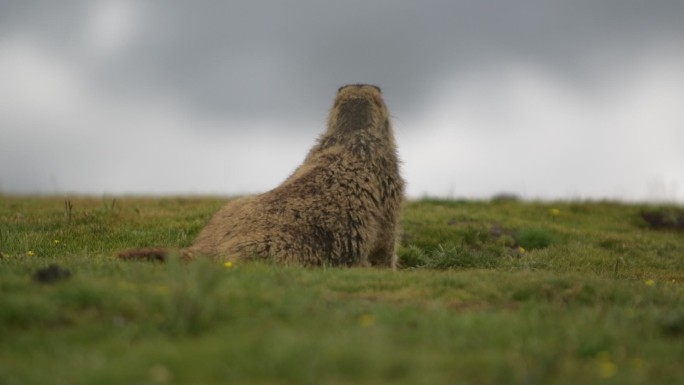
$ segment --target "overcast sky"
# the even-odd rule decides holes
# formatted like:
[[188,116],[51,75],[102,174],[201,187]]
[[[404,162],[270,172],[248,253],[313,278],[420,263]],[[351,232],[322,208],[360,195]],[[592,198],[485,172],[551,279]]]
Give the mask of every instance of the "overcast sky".
[[485,198],[504,192],[530,199],[615,199],[631,201],[684,201],[684,2],[679,0],[633,0],[408,1],[396,0],[356,1],[172,1],[166,0],[52,1],[0,0],[0,192],[56,194],[239,194],[259,192],[275,187],[295,169],[322,130],[338,86],[349,83],[372,83],[381,86],[392,115],[410,196]]

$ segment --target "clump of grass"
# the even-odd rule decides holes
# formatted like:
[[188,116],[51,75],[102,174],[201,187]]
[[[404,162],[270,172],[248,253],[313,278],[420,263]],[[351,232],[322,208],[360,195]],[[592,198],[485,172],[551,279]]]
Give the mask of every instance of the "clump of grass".
[[164,324],[167,330],[173,334],[195,334],[208,329],[211,324],[221,318],[221,311],[216,307],[214,293],[219,283],[224,276],[223,271],[209,261],[202,259],[192,263],[189,267],[183,266],[178,256],[174,256],[168,260],[169,276],[169,293],[167,307],[168,315]]
[[414,245],[407,246],[409,247],[400,248],[398,252],[399,262],[400,267],[404,268],[408,268],[423,267],[428,265],[430,260],[428,255],[423,249],[418,247]]
[[633,245],[627,240],[615,236],[611,236],[601,240],[598,244],[598,246],[606,250],[609,250],[618,253],[624,253],[628,251]]
[[405,268],[414,267],[419,267],[433,269],[476,268],[490,268],[495,266],[503,254],[501,250],[493,248],[485,249],[479,249],[468,246],[464,244],[457,245],[449,244],[444,245],[440,244],[433,249],[428,251],[422,249],[415,246],[410,246],[399,251],[400,266]]
[[496,265],[496,256],[491,253],[476,250],[463,246],[439,245],[432,253],[429,263],[427,267],[439,269],[462,268],[489,268]]
[[552,244],[553,240],[553,236],[550,231],[542,228],[524,228],[517,233],[515,237],[517,244],[528,250],[538,249],[542,249],[547,247]]
[[64,204],[65,210],[65,214],[67,221],[70,224],[72,222],[73,212],[73,205],[70,199],[65,199]]

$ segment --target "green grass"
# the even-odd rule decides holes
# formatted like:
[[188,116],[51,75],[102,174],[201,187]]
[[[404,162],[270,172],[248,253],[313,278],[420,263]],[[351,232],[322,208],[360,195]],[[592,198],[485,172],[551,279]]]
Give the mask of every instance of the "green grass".
[[[508,199],[491,202],[425,200],[409,203],[404,212],[400,270],[356,269],[312,269],[241,262],[228,269],[220,261],[170,262],[166,264],[119,261],[112,256],[121,249],[139,246],[186,247],[224,200],[216,198],[78,198],[0,197],[0,384],[554,384],[684,384],[684,232],[653,230],[640,214],[652,207],[602,202],[526,203]],[[55,263],[72,274],[67,279],[43,284],[32,278],[36,271]]]

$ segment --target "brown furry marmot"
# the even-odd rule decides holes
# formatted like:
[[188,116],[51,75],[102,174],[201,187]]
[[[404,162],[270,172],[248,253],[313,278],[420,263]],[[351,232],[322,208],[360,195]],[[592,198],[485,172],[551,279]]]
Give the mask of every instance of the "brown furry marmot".
[[[246,259],[266,259],[282,263],[312,266],[375,266],[396,267],[395,245],[397,238],[399,216],[404,194],[404,182],[400,175],[396,146],[388,111],[377,86],[358,84],[344,86],[339,89],[329,116],[328,127],[308,154],[302,165],[278,187],[263,194],[237,199],[229,202],[217,212],[198,236],[194,244],[179,253],[187,258],[203,255],[229,260]],[[146,258],[163,260],[167,252],[163,249],[140,249],[120,253],[120,257],[126,259]]]

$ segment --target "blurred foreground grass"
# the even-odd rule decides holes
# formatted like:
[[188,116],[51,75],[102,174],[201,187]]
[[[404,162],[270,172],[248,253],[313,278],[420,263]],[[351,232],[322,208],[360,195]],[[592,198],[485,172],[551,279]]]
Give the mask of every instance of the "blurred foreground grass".
[[[678,230],[652,230],[639,213],[651,207],[603,202],[528,203],[509,200],[486,202],[425,200],[409,203],[404,211],[400,271],[369,269],[310,269],[254,263],[224,265],[219,261],[202,260],[190,263],[125,263],[112,258],[116,251],[133,246],[186,246],[225,200],[217,198],[61,198],[0,196],[0,384],[331,384],[344,383],[367,384],[572,384],[581,383],[648,384],[684,383],[684,233]],[[71,275],[54,283],[37,282],[34,273],[54,263]]]

